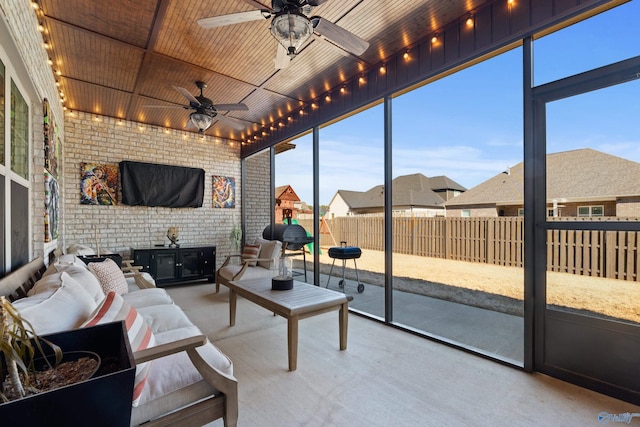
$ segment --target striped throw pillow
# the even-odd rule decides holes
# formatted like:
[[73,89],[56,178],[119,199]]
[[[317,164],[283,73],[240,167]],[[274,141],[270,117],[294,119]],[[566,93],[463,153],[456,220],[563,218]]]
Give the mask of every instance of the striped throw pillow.
[[242,261],[249,261],[247,265],[254,267],[257,265],[257,261],[250,261],[258,259],[258,255],[260,251],[261,245],[259,244],[246,244],[243,249],[242,256]]
[[[135,309],[125,302],[121,296],[112,291],[107,294],[102,304],[97,307],[87,321],[85,321],[80,327],[87,327],[111,322],[124,320],[126,327],[132,351],[134,352],[151,347],[155,344],[155,340],[152,330],[140,314]],[[136,366],[133,397],[133,406],[137,406],[144,388],[150,368],[152,362],[144,362]]]

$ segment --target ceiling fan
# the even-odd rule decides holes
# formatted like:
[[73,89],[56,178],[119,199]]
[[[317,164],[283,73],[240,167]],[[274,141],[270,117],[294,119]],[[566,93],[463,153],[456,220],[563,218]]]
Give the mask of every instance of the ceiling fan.
[[310,37],[315,34],[348,52],[360,57],[369,46],[368,42],[330,21],[318,16],[306,17],[312,7],[319,6],[328,0],[272,0],[272,10],[266,9],[262,4],[252,0],[244,0],[258,8],[258,10],[236,13],[200,19],[197,22],[200,26],[207,29],[251,21],[272,18],[270,29],[271,34],[278,42],[276,53],[275,65],[277,69],[286,68],[291,60],[298,54],[299,50]]
[[194,96],[187,90],[181,87],[172,86],[189,101],[189,105],[177,106],[146,105],[143,107],[156,108],[180,108],[188,110],[195,110],[189,116],[189,120],[186,127],[198,129],[199,133],[204,133],[212,124],[214,118],[238,130],[244,129],[245,125],[221,114],[217,111],[248,111],[248,107],[244,103],[228,104],[215,104],[208,98],[203,95],[203,89],[207,87],[206,83],[197,80],[195,83],[200,90],[200,95]]

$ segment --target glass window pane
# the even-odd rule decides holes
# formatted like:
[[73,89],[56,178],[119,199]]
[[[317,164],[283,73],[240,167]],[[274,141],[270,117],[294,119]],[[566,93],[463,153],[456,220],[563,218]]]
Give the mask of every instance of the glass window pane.
[[20,176],[26,179],[28,178],[29,158],[28,154],[29,142],[29,113],[28,106],[14,82],[12,80],[11,91],[11,169]]
[[[323,251],[321,255],[323,286],[352,295],[354,299],[349,303],[349,307],[384,319],[384,215],[384,134],[383,105],[379,104],[320,129],[319,147],[320,153],[320,202],[328,207],[322,225]],[[352,251],[347,259],[333,258],[329,255],[329,248],[344,245],[361,249],[361,256],[357,259]]]
[[635,0],[624,4],[546,36],[535,41],[534,81],[536,85],[542,84],[612,63],[640,55],[640,26],[636,24],[640,13],[640,1]]
[[[393,217],[393,313],[395,322],[471,347],[518,365],[523,364],[523,299],[524,291],[523,252],[523,218],[518,216],[523,206],[522,77],[522,49],[515,49],[399,96],[393,99],[393,174],[399,184],[409,176],[423,175],[423,188],[412,187],[410,181],[394,187],[394,203],[412,199],[412,204],[405,207],[405,215]],[[452,190],[463,191],[457,197]]]
[[[546,111],[547,127],[547,199],[561,198],[564,206],[563,216],[592,217],[589,230],[549,230],[547,234],[547,306],[551,309],[589,316],[635,323],[640,323],[638,273],[640,265],[637,257],[639,233],[635,231],[611,231],[603,229],[615,221],[637,221],[640,216],[640,151],[637,146],[640,136],[637,119],[640,114],[640,80],[629,82],[548,103]],[[601,171],[597,179],[593,179],[593,170]],[[584,199],[594,200],[586,206]],[[606,219],[597,218],[605,215]]]
[[[275,224],[287,223],[298,224],[304,228],[308,237],[313,238],[313,135],[309,133],[296,139],[278,144],[275,148]],[[286,254],[293,261],[293,275],[295,280],[313,283],[313,256],[314,246],[312,242],[301,247],[297,245],[287,245]]]

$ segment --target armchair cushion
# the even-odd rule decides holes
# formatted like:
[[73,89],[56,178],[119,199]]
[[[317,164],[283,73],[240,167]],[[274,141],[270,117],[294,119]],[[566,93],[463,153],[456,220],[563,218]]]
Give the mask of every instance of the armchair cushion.
[[258,257],[262,261],[258,261],[258,265],[264,268],[269,269],[277,269],[279,259],[281,255],[282,249],[282,243],[277,240],[269,240],[258,237],[255,241],[256,244],[260,244],[261,249]]

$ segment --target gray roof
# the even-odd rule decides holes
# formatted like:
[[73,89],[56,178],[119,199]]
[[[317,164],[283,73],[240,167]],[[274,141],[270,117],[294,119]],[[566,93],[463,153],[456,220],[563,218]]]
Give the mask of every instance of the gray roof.
[[[393,180],[393,198],[392,203],[394,207],[400,207],[404,206],[442,208],[444,200],[432,190],[444,190],[449,189],[463,191],[465,188],[444,176],[429,178],[422,174],[417,173],[398,177]],[[384,185],[378,185],[364,192],[344,190],[338,190],[337,194],[353,209],[378,208],[384,205]]]
[[[586,148],[547,155],[547,201],[558,200],[569,201],[614,199],[623,196],[635,196],[640,194],[640,163]],[[446,207],[483,204],[523,204],[524,181],[523,162],[507,170],[474,187],[445,203]]]

